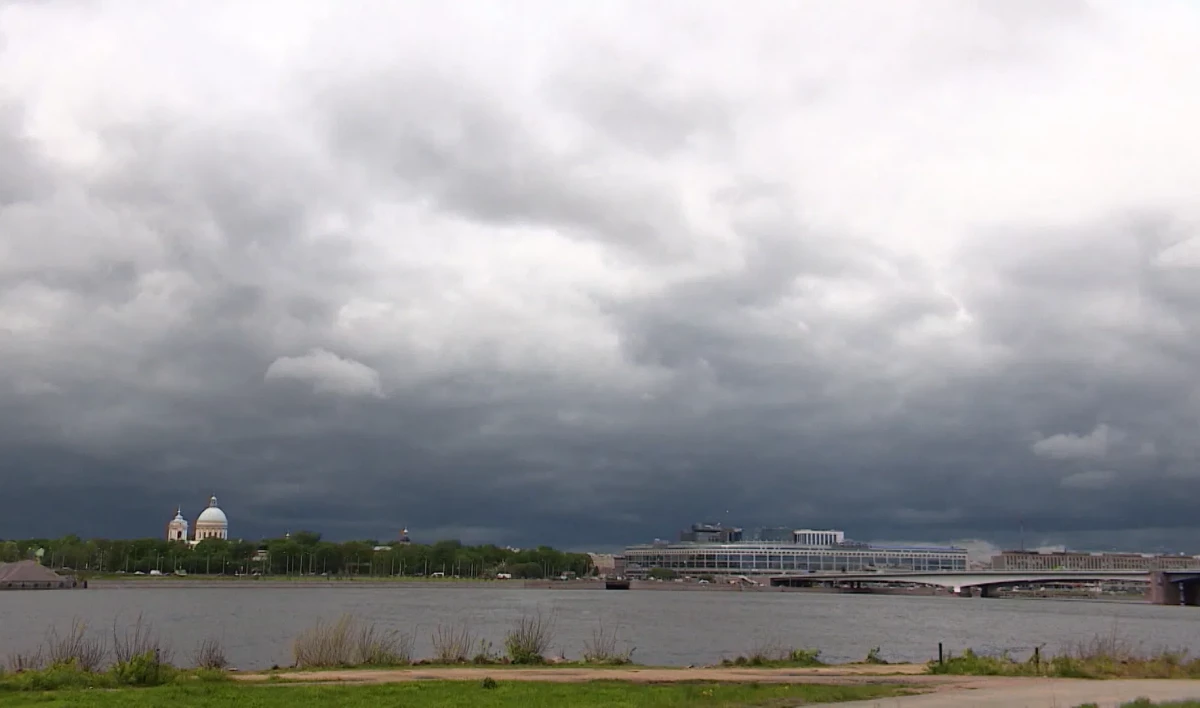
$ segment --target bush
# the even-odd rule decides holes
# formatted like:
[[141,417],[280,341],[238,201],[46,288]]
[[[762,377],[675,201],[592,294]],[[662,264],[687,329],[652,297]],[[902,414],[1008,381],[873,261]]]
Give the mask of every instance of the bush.
[[112,674],[89,672],[80,669],[73,660],[38,670],[25,670],[10,677],[0,684],[0,690],[33,691],[48,691],[68,689],[113,688],[117,685]]
[[618,647],[619,638],[617,630],[609,630],[602,624],[593,629],[591,639],[584,643],[583,659],[585,663],[616,665],[632,664],[632,656],[634,648],[630,647],[622,651]]
[[491,642],[481,638],[476,653],[471,659],[471,663],[479,665],[483,665],[496,664],[501,662],[501,658],[495,651]]
[[433,662],[440,664],[454,664],[467,663],[470,657],[471,648],[475,645],[474,636],[466,625],[446,627],[439,625],[432,635],[432,642],[434,653]]
[[158,635],[154,633],[152,625],[144,620],[140,613],[132,625],[121,631],[115,619],[113,625],[113,654],[114,660],[117,665],[129,664],[139,657],[143,659],[148,655],[153,655],[160,664],[169,664],[171,659],[171,650],[163,644]]
[[194,652],[194,660],[196,667],[203,670],[222,671],[228,668],[229,663],[220,642],[212,638],[208,638],[201,641]]
[[195,670],[194,675],[197,680],[205,683],[226,682],[232,680],[229,674],[223,669],[214,669],[200,668]]
[[342,667],[352,665],[352,653],[351,634],[353,619],[348,615],[343,615],[334,623],[328,624],[320,620],[311,628],[301,633],[293,642],[293,654],[295,666],[302,668],[319,667]]
[[739,656],[732,660],[726,659],[721,662],[723,666],[779,667],[817,667],[826,665],[819,659],[820,651],[799,648],[791,649],[782,648],[777,644],[761,644],[746,656]]
[[302,633],[293,643],[293,653],[295,665],[300,668],[372,666],[393,666],[410,664],[412,659],[412,638],[399,632],[379,630],[374,624],[362,622],[351,615],[344,615],[331,625],[320,621],[312,628]]
[[7,670],[13,673],[19,673],[27,671],[33,671],[45,668],[46,664],[43,647],[39,647],[31,652],[18,652],[9,655],[7,661]]
[[482,682],[482,688],[488,690],[497,688],[498,684],[493,678],[489,677],[485,677]]
[[110,671],[117,684],[129,686],[158,686],[172,681],[176,675],[176,671],[156,650],[151,650],[131,656],[126,660],[116,662]]
[[356,664],[364,666],[394,666],[411,665],[413,658],[413,636],[393,630],[380,630],[373,624],[361,624],[355,636]]
[[59,635],[58,630],[52,626],[48,633],[46,641],[46,661],[52,667],[64,667],[69,665],[81,672],[90,673],[100,670],[104,665],[108,652],[103,639],[88,635],[87,624],[76,618],[71,625],[70,631],[64,635]]
[[506,635],[505,646],[508,658],[514,664],[545,664],[545,655],[549,650],[552,637],[552,623],[540,614],[523,616]]
[[890,663],[883,659],[880,654],[882,648],[878,647],[870,649],[863,663],[877,665],[886,665]]

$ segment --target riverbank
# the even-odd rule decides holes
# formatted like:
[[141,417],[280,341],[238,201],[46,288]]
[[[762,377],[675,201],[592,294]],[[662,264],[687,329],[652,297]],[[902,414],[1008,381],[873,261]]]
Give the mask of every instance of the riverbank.
[[[768,669],[710,667],[690,669],[632,668],[536,668],[514,667],[504,672],[488,668],[453,667],[406,670],[294,672],[244,675],[237,679],[246,683],[266,682],[286,685],[290,682],[307,685],[330,682],[347,686],[408,684],[425,681],[483,682],[487,677],[502,683],[571,684],[623,683],[637,686],[706,685],[801,686],[827,686],[842,689],[878,688],[889,693],[840,704],[848,708],[879,708],[881,698],[887,698],[885,705],[901,708],[957,708],[966,704],[976,708],[1063,708],[1088,704],[1117,707],[1141,699],[1156,701],[1179,701],[1200,699],[1200,681],[1188,679],[1114,679],[1099,681],[1036,677],[972,676],[929,675],[926,664],[882,665],[860,665],[802,668]],[[742,698],[736,706],[778,705],[764,692],[759,702]],[[663,705],[644,693],[628,692],[641,705]],[[563,705],[592,705],[585,702],[564,702]]]
[[922,665],[889,666],[869,666],[780,669],[710,668],[699,669],[611,668],[440,667],[391,670],[351,670],[233,674],[231,678],[202,680],[185,676],[170,685],[156,687],[0,693],[0,702],[7,708],[32,708],[46,705],[135,708],[168,705],[180,708],[201,708],[247,703],[263,708],[303,705],[348,706],[402,705],[418,708],[470,705],[485,708],[532,708],[566,705],[582,708],[617,705],[673,708],[687,706],[739,706],[745,708],[787,705],[838,705],[847,708],[878,708],[881,704],[898,708],[948,708],[969,705],[975,708],[1064,708],[1093,704],[1101,708],[1123,706],[1140,698],[1156,702],[1195,700],[1200,694],[1200,680],[1087,680],[1014,677],[913,675]]
[[89,580],[88,589],[180,589],[213,588],[263,589],[306,588],[354,588],[377,587],[381,588],[442,589],[466,588],[473,589],[524,589],[526,580],[432,579],[351,577],[339,579],[297,576],[241,576],[137,576],[136,578],[118,577],[93,578]]
[[[263,589],[325,588],[452,589],[477,589],[583,591],[605,590],[604,583],[595,579],[545,580],[347,576],[334,578],[321,576],[148,576],[111,575],[89,577],[87,589],[234,588]],[[844,594],[925,597],[958,597],[948,589],[937,587],[882,587],[860,588],[820,587],[775,587],[764,585],[633,580],[630,584],[631,591],[729,593]],[[1144,595],[1128,594],[1097,595],[1092,593],[1041,591],[1020,593],[1000,593],[995,597],[1010,600],[1070,600],[1074,601],[1145,604]]]
[[[104,576],[89,579],[88,589],[203,588],[245,588],[268,589],[301,588],[355,588],[374,587],[396,589],[516,589],[570,591],[593,591],[606,589],[603,581],[593,579],[551,580],[432,578],[348,576],[339,578],[311,576]],[[908,596],[952,596],[949,591],[936,587],[854,589],[830,587],[776,587],[761,585],[633,580],[628,590],[640,591],[733,592],[814,594],[866,594]]]

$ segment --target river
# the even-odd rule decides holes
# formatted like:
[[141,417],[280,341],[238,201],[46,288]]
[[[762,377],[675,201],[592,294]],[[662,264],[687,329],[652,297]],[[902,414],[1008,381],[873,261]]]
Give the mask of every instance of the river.
[[1012,652],[1023,657],[1039,644],[1049,653],[1099,635],[1116,635],[1147,650],[1187,648],[1200,650],[1200,608],[1114,602],[796,593],[670,592],[399,587],[378,586],[266,588],[228,587],[114,588],[67,591],[17,591],[0,593],[0,660],[12,652],[34,649],[52,625],[66,631],[75,617],[88,623],[91,630],[111,636],[113,624],[130,625],[140,614],[175,651],[175,663],[188,665],[195,645],[206,637],[220,639],[233,666],[247,671],[291,664],[290,648],[293,637],[319,619],[331,620],[347,612],[414,636],[418,656],[429,656],[432,631],[439,625],[466,623],[477,636],[502,648],[504,632],[521,616],[538,612],[554,619],[555,650],[575,659],[599,623],[618,630],[620,637],[635,648],[635,662],[658,665],[706,665],[767,645],[821,649],[823,659],[833,662],[861,660],[872,647],[880,647],[882,657],[892,662],[921,662],[936,658],[939,641],[950,651]]

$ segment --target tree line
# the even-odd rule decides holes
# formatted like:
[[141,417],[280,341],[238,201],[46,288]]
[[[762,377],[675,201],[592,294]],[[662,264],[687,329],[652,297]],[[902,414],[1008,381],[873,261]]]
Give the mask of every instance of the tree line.
[[236,540],[205,539],[194,546],[184,542],[153,539],[117,540],[100,539],[84,540],[72,535],[56,539],[35,539],[0,541],[0,563],[35,558],[41,550],[40,562],[51,568],[79,574],[138,573],[185,573],[191,575],[300,575],[412,577],[439,575],[486,579],[505,572],[515,578],[551,578],[567,573],[583,576],[594,570],[589,554],[567,553],[544,546],[519,550],[490,545],[467,546],[457,541],[440,541],[432,544],[388,543],[366,540],[337,543],[322,540],[320,533],[302,531],[285,537],[255,542]]

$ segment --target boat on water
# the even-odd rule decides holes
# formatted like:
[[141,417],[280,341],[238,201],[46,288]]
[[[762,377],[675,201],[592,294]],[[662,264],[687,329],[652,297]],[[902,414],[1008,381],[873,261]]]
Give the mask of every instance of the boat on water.
[[605,583],[605,588],[609,590],[626,590],[630,589],[630,580],[622,578],[606,578]]

